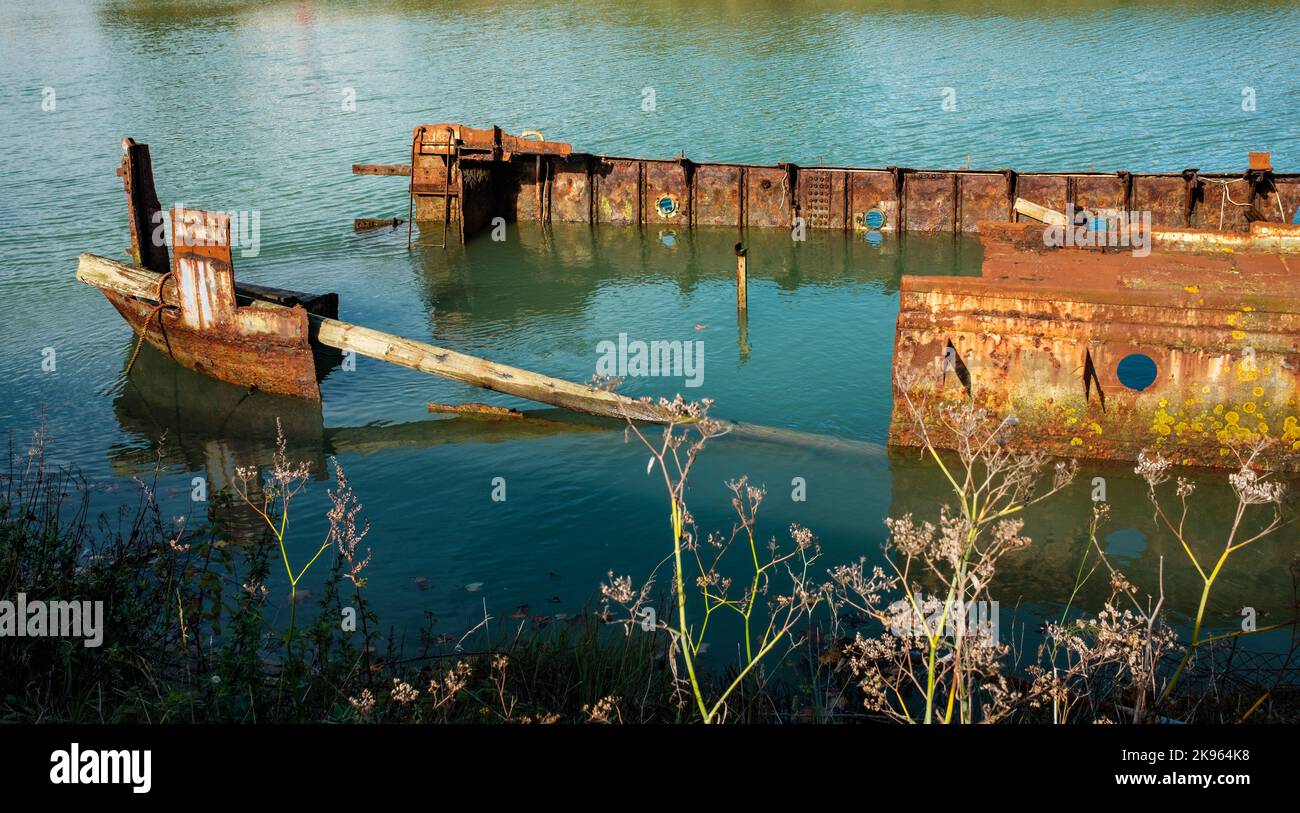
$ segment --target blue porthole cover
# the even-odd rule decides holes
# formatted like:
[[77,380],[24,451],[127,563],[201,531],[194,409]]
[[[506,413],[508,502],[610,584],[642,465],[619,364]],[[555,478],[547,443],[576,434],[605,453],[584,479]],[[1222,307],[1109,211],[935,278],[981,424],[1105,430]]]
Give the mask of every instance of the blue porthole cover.
[[1157,365],[1151,357],[1141,353],[1132,353],[1120,360],[1116,368],[1116,374],[1121,384],[1130,389],[1137,391],[1143,391],[1153,384],[1157,376]]
[[657,200],[655,206],[657,210],[662,217],[671,217],[679,210],[679,204],[675,196],[671,194],[663,194]]

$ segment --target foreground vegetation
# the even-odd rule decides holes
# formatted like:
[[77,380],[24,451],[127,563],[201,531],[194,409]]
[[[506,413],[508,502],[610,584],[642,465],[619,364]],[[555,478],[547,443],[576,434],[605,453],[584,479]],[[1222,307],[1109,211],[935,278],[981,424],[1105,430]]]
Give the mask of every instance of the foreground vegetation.
[[[785,545],[759,531],[764,492],[743,479],[730,484],[736,521],[726,532],[701,532],[685,501],[691,468],[710,440],[726,428],[708,419],[707,404],[662,401],[679,419],[653,432],[630,424],[628,437],[644,444],[663,483],[668,519],[664,562],[638,581],[612,573],[600,590],[600,608],[565,624],[527,625],[489,636],[484,624],[456,638],[423,632],[416,647],[400,642],[366,604],[367,525],[361,505],[335,460],[326,534],[317,546],[296,542],[292,503],[310,478],[306,466],[287,459],[283,438],[271,468],[237,471],[233,489],[217,498],[260,518],[260,540],[233,539],[218,523],[196,528],[162,518],[151,483],[139,479],[137,504],[113,517],[91,517],[88,487],[74,472],[47,465],[43,437],[11,460],[0,480],[0,599],[103,601],[106,633],[99,649],[56,636],[0,641],[0,720],[98,722],[804,722],[891,721],[911,723],[1037,722],[1294,721],[1300,718],[1300,693],[1285,677],[1294,649],[1274,679],[1243,678],[1231,667],[1239,633],[1206,635],[1204,611],[1215,583],[1241,548],[1269,542],[1290,521],[1283,486],[1254,470],[1256,450],[1246,450],[1231,480],[1239,507],[1214,561],[1201,561],[1183,534],[1194,486],[1160,457],[1146,454],[1138,464],[1157,517],[1180,541],[1188,561],[1163,565],[1193,567],[1205,585],[1189,637],[1181,637],[1168,620],[1161,585],[1135,586],[1108,559],[1097,538],[1108,511],[1099,503],[1079,563],[1074,596],[1090,578],[1107,579],[1110,597],[1100,608],[1065,607],[1030,652],[966,619],[994,591],[1000,561],[1033,543],[1022,533],[1024,508],[1050,499],[1076,476],[1075,466],[1015,450],[1012,427],[968,406],[945,413],[943,444],[925,435],[926,452],[951,486],[952,500],[929,517],[890,518],[884,562],[820,565],[818,541],[809,529],[792,525]],[[313,567],[329,570],[321,596],[307,600],[298,584]],[[710,637],[735,659],[704,667]],[[272,596],[267,583],[288,583],[289,596]],[[274,610],[287,605],[288,625]],[[296,562],[291,549],[313,554]]]

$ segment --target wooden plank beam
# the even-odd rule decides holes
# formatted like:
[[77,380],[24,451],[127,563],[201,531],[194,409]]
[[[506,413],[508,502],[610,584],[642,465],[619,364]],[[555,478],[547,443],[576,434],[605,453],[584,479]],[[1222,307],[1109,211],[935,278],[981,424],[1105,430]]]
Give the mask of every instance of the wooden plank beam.
[[357,353],[431,374],[526,399],[600,416],[656,422],[668,422],[673,413],[655,404],[632,399],[616,393],[569,382],[417,341],[333,319],[312,317],[317,329],[316,339],[322,344],[341,350],[351,350]]
[[1017,197],[1013,208],[1015,212],[1045,224],[1064,226],[1068,224],[1064,214],[1022,198]]
[[405,176],[410,176],[412,172],[410,164],[353,164],[351,172],[355,175]]

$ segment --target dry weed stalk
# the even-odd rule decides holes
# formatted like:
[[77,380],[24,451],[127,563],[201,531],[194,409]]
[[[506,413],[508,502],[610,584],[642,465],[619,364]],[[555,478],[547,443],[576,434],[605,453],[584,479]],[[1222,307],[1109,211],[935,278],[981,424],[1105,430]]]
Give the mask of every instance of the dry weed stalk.
[[[652,440],[629,418],[625,440],[634,435],[650,453],[646,472],[659,471],[669,503],[672,535],[672,587],[676,608],[676,623],[655,619],[649,604],[654,573],[638,591],[629,577],[610,576],[610,583],[601,587],[606,601],[621,605],[629,613],[624,622],[630,630],[635,623],[670,634],[669,662],[681,685],[678,658],[686,668],[685,684],[704,723],[725,720],[728,699],[784,640],[794,646],[793,631],[823,599],[823,591],[809,580],[809,568],[820,552],[811,531],[793,525],[790,530],[794,546],[783,548],[773,538],[761,551],[756,532],[757,514],[765,493],[743,478],[727,483],[737,520],[728,534],[712,533],[702,540],[694,518],[687,507],[685,495],[691,470],[708,440],[726,432],[724,425],[707,417],[711,402],[687,403],[679,395],[675,400],[660,399],[659,404],[675,416],[664,428],[659,440]],[[706,691],[696,663],[703,652],[711,620],[718,611],[734,612],[743,626],[743,653],[733,678],[711,701],[705,698]],[[740,583],[722,571],[722,559],[736,542],[744,549],[751,569]],[[773,577],[783,573],[789,580],[788,590],[773,595]],[[688,600],[688,587],[699,593],[699,604]],[[697,623],[691,622],[692,606],[700,607]],[[767,608],[766,621],[754,611],[763,605]]]
[[239,498],[264,520],[278,544],[285,572],[290,584],[290,622],[287,645],[291,647],[295,627],[298,592],[298,584],[319,557],[332,546],[336,547],[341,558],[348,563],[347,577],[358,589],[365,584],[361,573],[370,561],[370,551],[359,557],[359,545],[369,531],[368,522],[358,529],[357,519],[363,507],[348,484],[343,468],[336,458],[332,458],[338,489],[328,492],[332,508],[326,514],[329,525],[324,539],[305,565],[296,570],[291,563],[287,543],[291,501],[305,490],[310,478],[310,466],[307,462],[290,463],[287,454],[287,443],[280,420],[276,418],[277,442],[270,471],[263,471],[256,467],[238,467],[231,487]]
[[[1086,704],[1095,720],[1128,715],[1136,724],[1144,721],[1156,694],[1159,666],[1167,655],[1179,649],[1176,632],[1164,621],[1163,557],[1160,562],[1159,595],[1142,597],[1136,587],[1112,565],[1098,539],[1098,530],[1109,515],[1109,506],[1102,502],[1095,506],[1089,528],[1089,544],[1084,553],[1073,593],[1058,622],[1046,624],[1046,641],[1038,648],[1039,663],[1026,668],[1033,682],[1025,700],[1035,709],[1050,699],[1053,723],[1071,723],[1076,707]],[[1108,572],[1111,592],[1097,616],[1067,619],[1075,595],[1097,569],[1104,566]],[[1092,551],[1098,559],[1086,576],[1082,575]]]
[[[848,649],[850,664],[871,709],[904,722],[973,722],[978,716],[987,721],[1008,713],[1019,697],[1001,671],[1008,647],[990,638],[988,629],[969,630],[965,615],[980,608],[1001,559],[1031,543],[1022,533],[1022,510],[1052,496],[1072,482],[1078,469],[1075,463],[1056,462],[1044,490],[1039,489],[1050,460],[1040,452],[1015,452],[1009,442],[1015,419],[999,420],[968,403],[940,410],[940,420],[955,440],[956,464],[940,454],[923,420],[924,409],[912,400],[911,383],[900,376],[898,389],[918,431],[924,448],[950,484],[957,508],[942,506],[937,523],[915,521],[911,515],[887,520],[886,565],[867,572],[864,561],[831,570],[834,613],[853,611],[876,621],[885,629],[876,638],[857,635]],[[907,699],[915,693],[925,702],[922,710]],[[924,581],[938,588],[928,593]]]
[[[1171,480],[1169,459],[1147,451],[1142,452],[1135,470],[1148,484],[1148,497],[1161,524],[1173,534],[1202,581],[1202,589],[1190,639],[1176,670],[1159,695],[1157,703],[1168,699],[1200,646],[1248,633],[1243,630],[1202,638],[1201,634],[1210,595],[1229,558],[1235,553],[1271,535],[1294,519],[1284,518],[1283,505],[1287,490],[1284,484],[1257,470],[1255,466],[1266,446],[1262,440],[1244,449],[1232,448],[1240,466],[1227,478],[1237,498],[1232,521],[1212,564],[1200,560],[1195,553],[1186,529],[1190,509],[1189,500],[1195,490],[1195,483],[1183,477],[1174,478],[1178,509],[1176,517],[1167,512],[1160,500],[1158,488]],[[1253,507],[1260,507],[1269,512],[1264,523],[1253,533],[1245,531],[1243,523]],[[1294,620],[1253,629],[1251,634],[1297,624]]]

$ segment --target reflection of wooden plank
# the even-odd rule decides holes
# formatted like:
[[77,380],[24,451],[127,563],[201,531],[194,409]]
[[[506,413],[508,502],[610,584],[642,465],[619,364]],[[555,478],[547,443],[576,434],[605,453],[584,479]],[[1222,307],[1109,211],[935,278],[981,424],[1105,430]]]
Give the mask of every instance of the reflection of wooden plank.
[[1015,200],[1015,211],[1020,214],[1046,224],[1055,225],[1067,225],[1067,220],[1064,214],[1019,197]]

